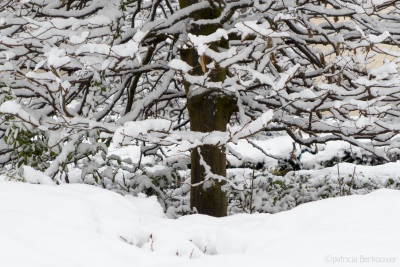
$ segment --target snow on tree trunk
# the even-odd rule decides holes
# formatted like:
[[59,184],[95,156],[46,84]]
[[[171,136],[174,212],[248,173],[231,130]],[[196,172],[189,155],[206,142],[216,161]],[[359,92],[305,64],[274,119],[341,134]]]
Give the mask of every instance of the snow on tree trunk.
[[[211,168],[211,173],[220,176],[226,177],[226,161],[225,146],[209,145],[204,145],[192,150],[191,155],[191,183],[192,185],[190,197],[190,204],[191,208],[195,208],[199,213],[218,217],[227,216],[227,197],[222,187],[225,182],[214,180],[209,180],[203,183],[207,174],[204,163]],[[188,109],[191,131],[206,133],[216,131],[225,132],[231,115],[236,110],[236,101],[232,97],[218,93],[208,93],[205,95],[200,95],[188,96]],[[199,56],[197,50],[193,49],[183,49],[181,52],[182,59],[192,67],[190,74],[202,76],[207,70],[207,65],[211,61],[204,55]],[[211,25],[205,26],[194,26],[188,29],[190,33],[197,36],[205,36],[216,32],[219,26]],[[193,17],[194,20],[217,18],[220,14],[219,8],[213,7],[194,14]],[[210,75],[211,82],[224,82],[226,75],[226,70],[221,68],[217,68]],[[216,51],[221,47],[227,48],[227,42],[221,41],[219,42],[210,44],[210,48]],[[180,0],[181,8],[200,2],[197,0]],[[189,95],[191,84],[186,82],[184,87]]]
[[[202,99],[196,103],[189,102],[188,106],[191,126],[192,131],[206,132],[217,131],[225,132],[227,124],[232,113],[232,102],[225,97],[210,96]],[[227,198],[221,187],[223,183],[216,180],[210,180],[203,184],[191,188],[191,208],[195,207],[199,213],[219,217],[227,215]],[[206,171],[201,162],[199,151],[205,163],[210,167],[213,174],[219,175],[225,177],[226,175],[226,161],[225,146],[222,147],[209,145],[205,145],[191,151],[191,184],[197,184],[204,181]]]

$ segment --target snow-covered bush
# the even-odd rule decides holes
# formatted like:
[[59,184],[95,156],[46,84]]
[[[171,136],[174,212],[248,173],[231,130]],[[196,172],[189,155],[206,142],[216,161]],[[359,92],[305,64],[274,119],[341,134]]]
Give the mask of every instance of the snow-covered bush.
[[[354,147],[339,147],[329,155],[319,158],[320,153],[315,148],[301,147],[298,152],[286,155],[282,155],[283,157],[279,158],[278,162],[274,169],[274,174],[283,175],[291,171],[315,169],[319,169],[333,166],[339,163],[351,163],[368,166],[380,165],[386,163],[387,161],[367,151]],[[387,156],[393,161],[400,160],[400,154],[396,153],[391,153]],[[309,160],[304,158],[310,158],[311,153],[313,160]],[[261,162],[258,166],[262,166]]]
[[[231,174],[231,179],[235,186],[229,189],[229,214],[242,213],[274,213],[291,209],[301,204],[327,198],[358,194],[365,194],[381,188],[400,189],[400,175],[393,171],[400,166],[400,162],[373,167],[366,167],[345,163],[338,166],[344,165],[344,170],[340,171],[337,166],[320,170],[298,171],[294,171],[290,172],[284,176],[278,176],[267,170],[258,171],[249,169],[240,171],[236,170]],[[389,171],[383,171],[389,167]]]
[[[342,169],[338,177],[337,166],[319,170],[293,171],[283,176],[276,175],[273,169],[264,169],[260,170],[250,169],[228,169],[228,178],[230,182],[225,187],[228,198],[228,214],[247,213],[275,213],[291,209],[301,204],[327,198],[358,194],[366,194],[381,188],[387,188],[400,190],[400,175],[381,171],[389,165],[384,165],[362,171],[366,167],[345,163],[339,163]],[[175,218],[187,214],[195,213],[196,211],[191,209],[189,204],[190,178],[190,171],[178,171],[171,168],[161,168],[156,171],[148,171],[136,176],[131,176],[128,180],[126,189],[136,195],[142,193],[148,195],[156,195],[168,217]],[[388,169],[393,170],[400,166],[400,162],[394,164]]]

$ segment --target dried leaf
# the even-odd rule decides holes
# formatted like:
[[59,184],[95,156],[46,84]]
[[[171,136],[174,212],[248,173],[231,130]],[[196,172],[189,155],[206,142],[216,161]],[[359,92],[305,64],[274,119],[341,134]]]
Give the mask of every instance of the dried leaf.
[[312,38],[313,36],[313,35],[310,29],[308,29],[308,38]]
[[335,49],[336,55],[339,55],[340,53],[340,47],[341,43],[339,41],[336,45]]
[[241,42],[243,42],[247,40],[249,38],[250,34],[248,34],[244,36],[241,40]]
[[341,73],[338,77],[336,84],[339,86],[341,84],[342,80],[342,76]]
[[275,54],[273,53],[270,54],[270,59],[273,64],[277,63],[276,62]]
[[200,64],[202,69],[203,73],[206,73],[207,70],[206,65],[206,58],[205,54],[204,54],[200,56],[199,61]]
[[325,63],[325,58],[323,54],[321,52],[320,55],[320,60],[321,64],[325,65],[326,61]]

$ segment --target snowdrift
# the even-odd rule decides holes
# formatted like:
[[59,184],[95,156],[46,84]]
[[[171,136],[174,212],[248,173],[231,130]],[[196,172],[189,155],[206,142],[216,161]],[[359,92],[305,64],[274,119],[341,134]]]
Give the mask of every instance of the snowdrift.
[[97,187],[80,184],[55,186],[47,185],[36,185],[13,182],[0,182],[0,267],[30,267],[145,266],[275,266],[330,266],[334,265],[345,266],[398,266],[400,262],[398,243],[400,239],[400,191],[382,189],[367,195],[345,197],[323,200],[302,205],[292,210],[272,215],[268,214],[244,214],[221,218],[216,218],[200,215],[192,215],[173,220],[165,218],[162,210],[155,198],[123,196]]

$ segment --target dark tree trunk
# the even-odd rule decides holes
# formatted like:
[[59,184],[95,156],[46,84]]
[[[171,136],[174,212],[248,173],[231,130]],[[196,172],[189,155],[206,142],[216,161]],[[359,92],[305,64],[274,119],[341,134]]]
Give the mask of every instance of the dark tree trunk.
[[[231,115],[236,110],[236,102],[232,97],[224,95],[220,93],[212,93],[205,96],[199,96],[188,99],[188,107],[190,123],[190,127],[192,131],[205,132],[220,131],[225,132]],[[210,180],[202,185],[191,188],[191,208],[196,208],[199,213],[217,217],[227,216],[227,198],[226,193],[222,190],[223,182],[220,183],[215,180]],[[204,168],[200,163],[200,156],[197,149],[201,150],[201,155],[206,164],[211,167],[211,173],[226,177],[226,160],[225,147],[221,147],[206,145],[193,150],[191,153],[191,183],[196,184],[205,180],[205,172]],[[194,49],[188,49],[186,50],[181,50],[181,58],[194,68],[191,72],[192,75],[202,75],[204,74],[199,62],[199,56]],[[204,10],[193,15],[193,20],[202,19],[212,19],[218,17],[221,11],[216,8]],[[216,31],[218,27],[213,25],[209,26],[189,29],[191,33],[197,35],[207,35]],[[217,69],[211,76],[211,80],[215,82],[224,82],[226,75],[226,70],[222,69]],[[181,8],[197,3],[199,0],[180,0],[180,4]],[[227,48],[227,42],[222,42],[213,44],[209,48],[216,50],[220,47]],[[189,92],[190,84],[185,84],[186,92]]]
[[[189,102],[188,106],[191,126],[192,131],[206,132],[217,131],[226,132],[227,124],[232,113],[232,105],[231,100],[226,97],[216,96],[210,96],[202,99],[198,103],[194,104]],[[225,192],[221,188],[224,183],[215,180],[211,180],[203,185],[192,187],[190,196],[191,198],[191,208],[195,207],[199,213],[218,217],[227,216],[227,197]],[[211,173],[226,177],[226,160],[225,147],[221,147],[206,145],[198,148],[191,152],[191,183],[194,184],[204,181],[205,175],[204,167],[200,163],[200,156],[197,150],[200,150],[203,159],[207,165],[211,167]]]

